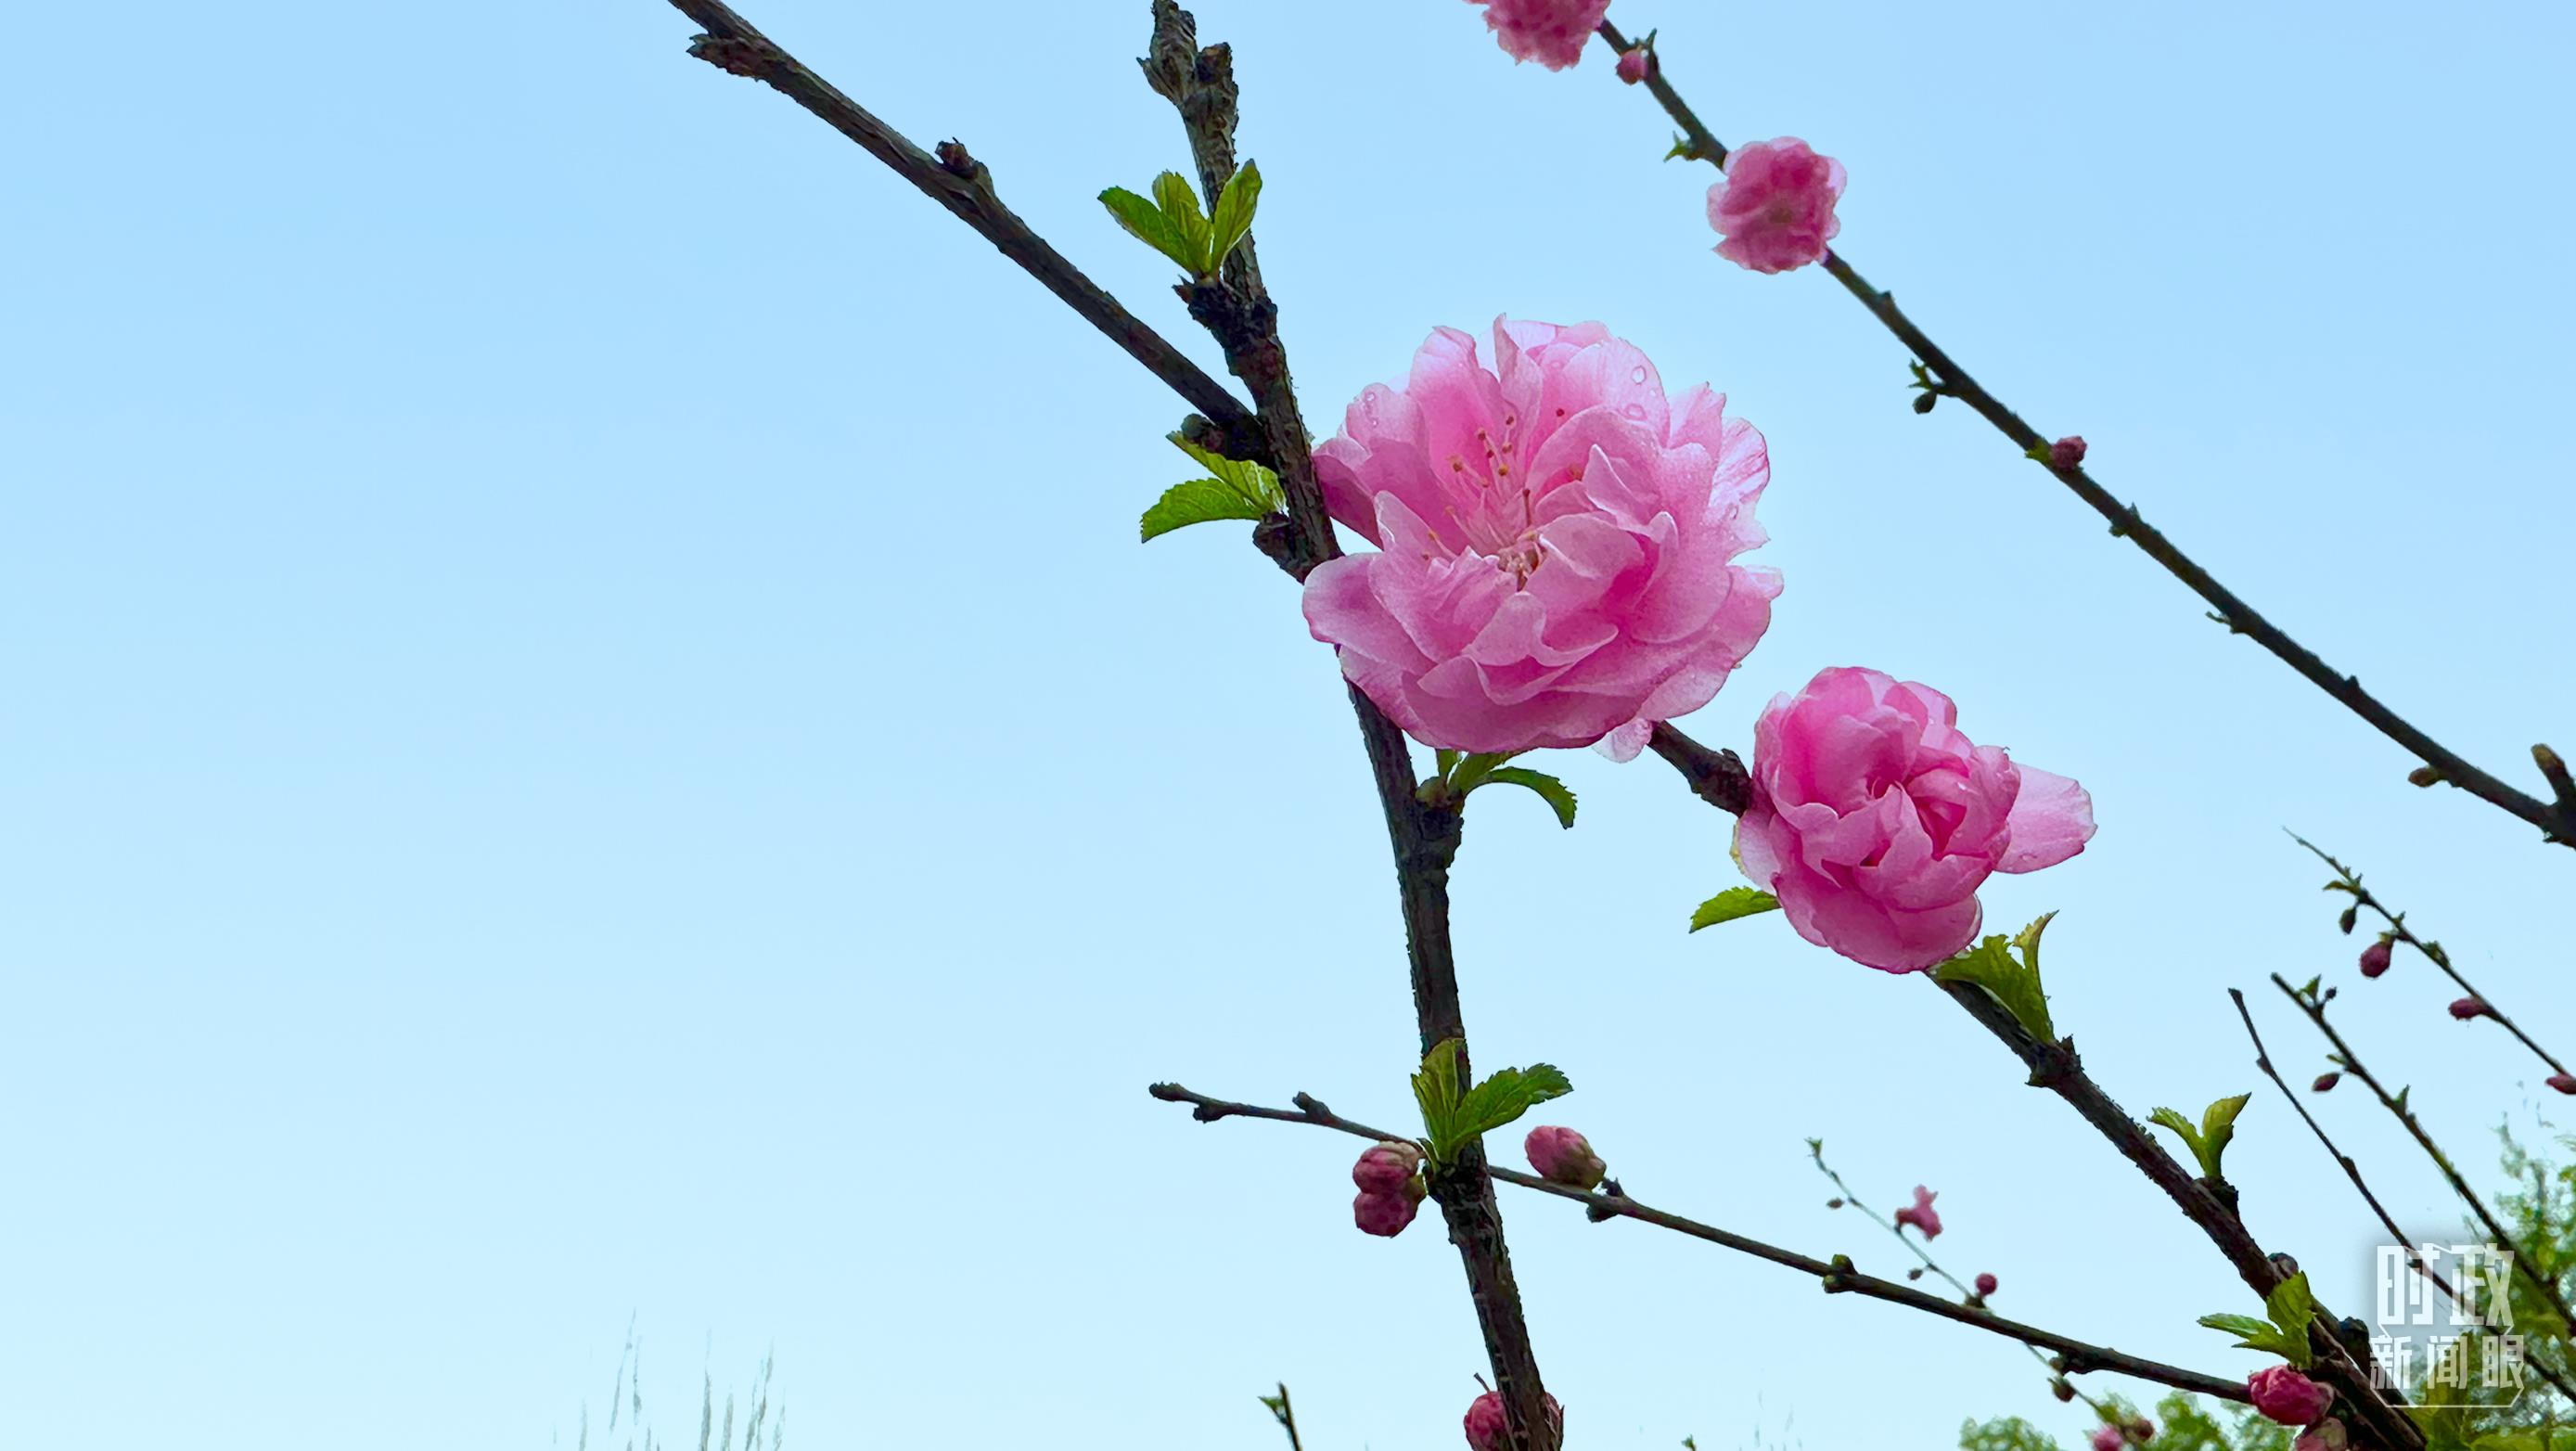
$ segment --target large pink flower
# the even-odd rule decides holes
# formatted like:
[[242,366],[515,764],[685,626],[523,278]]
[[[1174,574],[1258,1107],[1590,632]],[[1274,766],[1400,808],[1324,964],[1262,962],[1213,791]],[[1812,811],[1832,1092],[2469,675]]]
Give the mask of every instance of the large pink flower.
[[1520,61],[1536,61],[1555,71],[1578,64],[1587,40],[1603,19],[1611,0],[1469,0],[1487,5],[1486,20],[1501,47]]
[[1707,200],[1709,223],[1724,238],[1714,250],[1747,269],[1768,274],[1783,272],[1820,260],[1841,226],[1834,207],[1846,184],[1845,168],[1836,160],[1816,154],[1802,139],[1783,138],[1737,147],[1724,162],[1722,178],[1709,189]]
[[1956,707],[1938,691],[1866,669],[1839,667],[1820,672],[1797,696],[1776,696],[1756,725],[1752,802],[1737,825],[1736,847],[1745,874],[1775,895],[1799,935],[1871,967],[1898,972],[1929,968],[1968,946],[1982,923],[1976,892],[1991,872],[2030,872],[2078,854],[2094,832],[2089,795],[2074,781],[2018,764],[2002,748],[1976,745],[1956,729]]
[[1381,548],[1323,564],[1307,579],[1303,607],[1314,637],[1338,645],[1344,674],[1415,738],[1438,748],[1492,752],[1598,744],[1619,760],[1636,755],[1654,724],[1704,706],[1767,628],[1777,574],[1728,562],[1766,540],[1753,511],[1769,473],[1763,438],[1703,385],[1671,400],[1644,354],[1595,323],[1572,326],[1496,321],[1494,369],[1484,367],[1468,334],[1442,327],[1419,350],[1404,389],[1372,385],[1348,407],[1343,432],[1315,449],[1317,474],[1333,517]]

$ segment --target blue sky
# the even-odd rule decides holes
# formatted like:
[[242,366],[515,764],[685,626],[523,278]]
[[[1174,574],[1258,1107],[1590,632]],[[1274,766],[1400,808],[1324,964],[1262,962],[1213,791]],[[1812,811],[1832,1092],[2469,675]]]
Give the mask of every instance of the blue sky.
[[[1413,1032],[1385,847],[1334,670],[1275,573],[1224,528],[1135,543],[1136,513],[1188,467],[1162,440],[1180,405],[953,221],[786,101],[685,58],[688,23],[647,0],[476,10],[285,2],[259,17],[158,2],[89,8],[0,91],[0,239],[1,722],[0,1139],[0,1385],[24,1443],[228,1448],[540,1446],[602,1409],[630,1314],[666,1426],[775,1346],[792,1445],[1273,1446],[1254,1394],[1287,1380],[1314,1449],[1450,1445],[1481,1357],[1453,1253],[1427,1228],[1381,1243],[1349,1229],[1348,1142],[1293,1128],[1195,1125],[1142,1095],[1152,1079],[1401,1123]],[[2262,607],[2465,754],[2523,780],[2531,740],[2576,747],[2576,684],[2564,668],[2569,301],[2562,13],[2554,8],[1617,5],[1726,140],[1799,134],[1849,165],[1843,250],[2043,431],[2087,434],[2099,475]],[[2290,825],[2358,861],[2500,1001],[2564,1044],[2568,856],[2461,794],[2409,789],[2400,753],[2240,639],[1959,408],[1908,412],[1903,352],[1819,273],[1760,279],[1710,255],[1702,169],[1660,163],[1668,126],[1596,53],[1569,74],[1513,66],[1453,0],[1206,3],[1203,32],[1237,43],[1266,270],[1314,423],[1405,362],[1432,325],[1600,318],[1645,348],[1675,387],[1708,378],[1769,435],[1776,625],[1693,732],[1740,746],[1761,703],[1827,664],[1869,664],[1954,694],[1968,732],[2090,786],[2103,827],[2085,856],[1988,892],[1998,923],[2049,910],[2056,1016],[2135,1111],[2259,1087],[2223,988],[2350,967]],[[1560,834],[1532,799],[1479,797],[1456,884],[1461,970],[1479,1062],[1556,1061],[1579,1087],[1563,1107],[1642,1197],[1780,1242],[1893,1270],[1893,1246],[1824,1209],[1804,1137],[1878,1201],[1938,1188],[1949,1264],[2002,1277],[1999,1310],[2215,1371],[2254,1367],[2191,1319],[2248,1298],[2186,1224],[1931,990],[1808,950],[1774,918],[1688,938],[1688,909],[1732,878],[1722,822],[1659,766],[1564,757],[1583,821]],[[1584,1446],[1943,1445],[1964,1416],[2021,1412],[2074,1432],[2019,1349],[1653,1232],[1505,1199],[1544,1366]],[[1091,198],[1182,161],[1178,123],[1136,77],[1143,4],[889,7],[764,0],[751,18],[919,142],[963,135],[1021,214],[1213,370],[1157,259],[1114,231]],[[2466,1160],[2535,1087],[2529,1065],[2413,962],[2338,1007]],[[2233,1159],[2250,1221],[2357,1306],[2373,1230],[2277,1099],[2257,1094]],[[2437,1188],[2354,1093],[2320,1105],[2411,1224],[2448,1225]],[[2275,1011],[2275,1053],[2312,1073],[2316,1046]]]

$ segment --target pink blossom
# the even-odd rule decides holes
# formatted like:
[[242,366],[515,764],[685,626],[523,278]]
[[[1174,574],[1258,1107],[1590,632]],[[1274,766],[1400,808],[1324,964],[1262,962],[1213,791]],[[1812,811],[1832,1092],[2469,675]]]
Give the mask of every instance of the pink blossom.
[[2302,1432],[2294,1441],[2292,1451],[2346,1451],[2348,1440],[2345,1430],[2338,1418],[2328,1418]]
[[2087,453],[2087,443],[2081,436],[2066,436],[2055,441],[2049,448],[2049,464],[2054,469],[2062,472],[2074,470],[2082,465]]
[[1641,45],[1622,53],[1616,65],[1616,74],[1623,83],[1636,84],[1645,80],[1650,72],[1652,64],[1652,53]]
[[1573,1129],[1555,1126],[1542,1126],[1533,1129],[1525,1140],[1525,1151],[1534,1171],[1547,1180],[1589,1191],[1601,1183],[1607,1166],[1594,1152],[1583,1135]]
[[[1463,1421],[1467,1444],[1476,1451],[1500,1451],[1509,1445],[1508,1424],[1500,1392],[1486,1391],[1472,1403]],[[1545,1412],[1551,1425],[1561,1438],[1563,1422],[1562,1408],[1552,1394],[1543,1394]]]
[[2332,1399],[2329,1391],[2288,1365],[2277,1365],[2249,1376],[2248,1390],[2255,1408],[2262,1415],[2276,1423],[2293,1426],[2308,1426],[2323,1416]]
[[2359,959],[2359,969],[2365,977],[2375,978],[2388,971],[2392,960],[2392,951],[2389,943],[2385,938],[2374,942],[2361,953]]
[[1792,927],[1804,938],[1874,968],[1900,973],[1931,967],[1968,946],[1983,922],[1976,892],[1993,871],[2023,874],[2077,855],[2095,831],[2089,795],[2072,780],[2015,763],[2003,748],[1976,745],[1956,729],[1956,706],[1939,692],[1867,669],[1836,667],[1820,672],[1797,696],[1776,696],[1756,723],[1751,802],[1737,825],[1735,844],[1743,870],[1754,883],[1777,896]]
[[2456,1019],[2464,1021],[2492,1015],[2493,1010],[2479,998],[2473,995],[2456,999],[2448,1005],[2448,1013]]
[[1363,1151],[1353,1169],[1353,1180],[1363,1192],[1373,1194],[1391,1194],[1403,1191],[1419,1172],[1425,1156],[1419,1144],[1387,1142],[1375,1145]]
[[1979,1273],[1973,1281],[1974,1292],[1978,1298],[1982,1299],[1993,1295],[1996,1291],[1999,1283],[1997,1277],[1991,1273]]
[[1914,1191],[1914,1203],[1895,1212],[1893,1219],[1897,1225],[1910,1225],[1917,1229],[1926,1241],[1938,1236],[1942,1231],[1942,1222],[1932,1203],[1938,1195],[1919,1184]]
[[2105,1425],[2096,1428],[2091,1434],[2090,1443],[2094,1451],[2121,1451],[2128,1441],[2124,1433],[2119,1427]]
[[1710,188],[1707,199],[1709,223],[1723,238],[1715,250],[1730,261],[1760,273],[1775,274],[1820,261],[1841,226],[1834,207],[1846,184],[1846,171],[1838,161],[1818,155],[1802,139],[1784,138],[1741,146],[1728,155],[1721,180]]
[[1305,584],[1304,611],[1314,637],[1339,646],[1343,673],[1396,722],[1427,746],[1476,752],[1595,745],[1622,761],[1641,750],[1653,724],[1704,706],[1767,628],[1778,575],[1728,562],[1767,538],[1752,515],[1769,473],[1764,440],[1703,385],[1671,400],[1645,356],[1595,322],[1571,327],[1497,320],[1491,371],[1466,333],[1439,328],[1420,350],[1402,390],[1372,384],[1348,408],[1342,433],[1316,447],[1316,470],[1333,517],[1380,548],[1321,565]]
[[1600,25],[1611,0],[1469,0],[1487,4],[1486,21],[1501,47],[1519,62],[1535,60],[1551,70],[1562,70],[1578,63],[1589,35]]
[[1410,1224],[1416,1216],[1424,1191],[1417,1179],[1398,1191],[1385,1193],[1364,1190],[1355,1197],[1353,1206],[1355,1225],[1364,1232],[1378,1237],[1394,1237]]

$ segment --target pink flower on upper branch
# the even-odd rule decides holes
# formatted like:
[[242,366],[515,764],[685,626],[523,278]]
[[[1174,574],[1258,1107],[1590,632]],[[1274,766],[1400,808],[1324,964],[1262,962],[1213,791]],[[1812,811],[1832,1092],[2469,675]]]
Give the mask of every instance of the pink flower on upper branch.
[[[1468,1445],[1476,1451],[1501,1451],[1509,1445],[1508,1424],[1500,1392],[1486,1391],[1472,1403],[1464,1419],[1464,1430]],[[1552,1394],[1542,1394],[1546,1415],[1561,1439],[1563,1420],[1562,1408]]]
[[1942,1231],[1942,1222],[1932,1203],[1938,1194],[1919,1185],[1914,1189],[1914,1203],[1895,1212],[1893,1219],[1897,1225],[1910,1225],[1917,1229],[1926,1241],[1938,1236]]
[[1623,83],[1636,84],[1645,80],[1650,73],[1652,63],[1652,53],[1641,45],[1622,53],[1616,65],[1616,75]]
[[2255,1409],[2267,1418],[2283,1425],[2306,1426],[2318,1421],[2331,1403],[2331,1393],[2290,1366],[2279,1364],[2249,1376],[2248,1389]]
[[1487,5],[1486,21],[1501,47],[1518,61],[1536,61],[1554,71],[1577,65],[1589,37],[1605,16],[1610,0],[1469,0]]
[[1349,406],[1342,433],[1315,448],[1316,471],[1333,517],[1380,548],[1320,565],[1305,583],[1304,611],[1314,637],[1339,646],[1344,675],[1417,740],[1438,748],[1485,752],[1593,745],[1624,761],[1641,750],[1653,725],[1704,706],[1767,629],[1778,575],[1729,561],[1766,540],[1753,508],[1769,477],[1764,440],[1703,385],[1670,400],[1646,356],[1595,322],[1574,326],[1497,321],[1491,370],[1467,333],[1441,328],[1420,348],[1403,389],[1372,385]]
[[1709,223],[1723,238],[1715,249],[1721,256],[1751,270],[1772,275],[1820,261],[1841,226],[1834,207],[1846,184],[1846,171],[1838,161],[1816,154],[1802,139],[1781,138],[1739,147],[1728,155],[1721,180],[1710,188],[1707,200]]
[[1899,973],[1931,967],[1968,946],[1983,922],[1976,892],[1992,872],[2031,872],[2077,855],[2095,831],[2089,795],[2071,779],[2017,764],[2003,748],[1976,745],[1956,729],[1956,706],[1939,692],[1867,669],[1839,667],[1820,672],[1797,696],[1776,696],[1756,724],[1751,802],[1736,827],[1736,850],[1747,877],[1776,896],[1800,936],[1868,966]]
[[1574,1129],[1557,1126],[1542,1126],[1533,1129],[1525,1141],[1525,1151],[1534,1171],[1549,1181],[1590,1191],[1601,1182],[1606,1172],[1606,1164],[1594,1152],[1583,1135]]

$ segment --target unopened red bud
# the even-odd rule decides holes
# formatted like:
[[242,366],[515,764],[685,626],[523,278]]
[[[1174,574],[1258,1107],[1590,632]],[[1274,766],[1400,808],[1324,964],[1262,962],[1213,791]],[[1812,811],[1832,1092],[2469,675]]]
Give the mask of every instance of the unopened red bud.
[[2565,1073],[2551,1075],[2546,1081],[2549,1087],[2563,1094],[2576,1095],[2576,1077]]
[[1362,1232],[1379,1237],[1393,1237],[1401,1233],[1416,1217],[1424,1193],[1417,1181],[1409,1181],[1406,1188],[1390,1193],[1373,1193],[1365,1191],[1356,1196],[1353,1206],[1355,1224]]
[[1653,63],[1651,53],[1642,45],[1622,53],[1616,65],[1616,74],[1623,83],[1636,84],[1646,79]]
[[2410,783],[2418,787],[2429,787],[2441,783],[2445,778],[2441,770],[2427,764],[2410,771],[2407,778]]
[[[1508,1422],[1500,1392],[1486,1391],[1472,1403],[1464,1419],[1464,1430],[1467,1443],[1475,1451],[1501,1451],[1509,1445]],[[1561,1406],[1550,1393],[1543,1397],[1546,1417],[1560,1440],[1562,1435],[1563,1415]]]
[[2493,1010],[2479,998],[2473,995],[2454,1000],[2448,1007],[2449,1014],[2456,1019],[2464,1021],[2493,1015]]
[[1827,1209],[1837,1210],[1844,1206],[1845,1202],[1842,1198],[1837,1197],[1828,1200],[1826,1204]]
[[2384,938],[2373,943],[2359,955],[2359,968],[2364,977],[2375,978],[2388,971],[2392,961],[2392,952],[2389,942]]
[[2128,1428],[2129,1439],[2135,1444],[2143,1445],[2153,1440],[2156,1433],[2156,1426],[2151,1420],[2141,1417],[2131,1422]]
[[1371,1146],[1360,1155],[1352,1172],[1352,1179],[1363,1192],[1375,1194],[1393,1194],[1399,1192],[1420,1173],[1425,1155],[1418,1144],[1390,1141]]
[[2339,1071],[2329,1071],[2318,1076],[2312,1084],[2312,1091],[2322,1093],[2331,1090],[2339,1082],[2341,1075]]
[[2090,1444],[2094,1451],[2122,1451],[2127,1439],[2121,1428],[2109,1425],[2104,1425],[2096,1428],[2090,1435]]
[[2339,930],[2346,935],[2350,935],[2357,927],[2358,913],[2357,905],[2344,908],[2338,920]]
[[2073,470],[2081,465],[2086,457],[2087,447],[2086,441],[2080,436],[2066,436],[2055,441],[2049,448],[2049,462],[2051,467],[2061,472]]
[[2055,1398],[2062,1402],[2070,1402],[2074,1399],[2075,1391],[2072,1385],[2062,1378],[2054,1378],[2050,1383],[2050,1389]]
[[1919,1281],[1925,1271],[1920,1267],[1916,1267],[1907,1270],[1907,1280],[1912,1281]]
[[1995,1293],[1999,1283],[1996,1276],[1991,1273],[1979,1273],[1973,1282],[1975,1292],[1979,1298],[1989,1297]]
[[1590,1191],[1602,1182],[1607,1166],[1593,1151],[1584,1136],[1573,1129],[1559,1126],[1541,1126],[1532,1130],[1525,1141],[1525,1152],[1534,1170],[1549,1181]]

